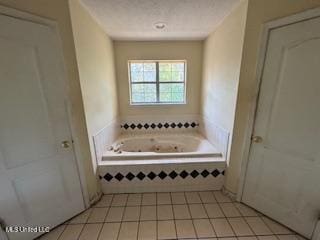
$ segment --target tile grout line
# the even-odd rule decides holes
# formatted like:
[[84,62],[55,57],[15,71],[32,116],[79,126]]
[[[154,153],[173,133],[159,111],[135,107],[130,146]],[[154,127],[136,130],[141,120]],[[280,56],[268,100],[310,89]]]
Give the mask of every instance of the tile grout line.
[[[245,214],[242,214],[240,210],[235,206],[238,210],[243,219],[248,226],[251,231],[252,231],[253,235],[254,236],[258,239],[259,239],[254,230],[247,221],[246,217],[248,217],[243,215]],[[258,217],[258,214],[257,215]]]
[[103,223],[105,223],[108,215],[111,208],[111,204],[113,200],[114,196],[115,195],[113,195],[111,200],[109,206],[107,206],[108,208],[107,212],[104,218]]
[[174,212],[173,208],[172,199],[171,193],[169,192],[170,199],[171,203],[171,207],[172,211],[173,219],[175,229],[175,233],[176,239],[178,239],[178,235],[176,223]]
[[[208,220],[210,224],[211,228],[212,228],[215,235],[215,238],[218,238],[218,236],[214,227],[210,219],[207,209],[206,209],[204,204],[201,198],[200,194],[199,193],[200,201],[201,201],[206,214],[208,216]],[[216,199],[213,192],[211,190],[210,192],[213,196],[216,201],[218,200]]]
[[[257,240],[259,236],[272,236],[273,234],[269,235],[271,234],[261,235],[257,235],[254,230],[247,221],[246,217],[256,217],[260,218],[260,217],[257,213],[257,216],[246,216],[243,214],[241,212],[237,206],[233,203],[237,202],[232,200],[232,204],[238,211],[240,213],[240,218],[243,218],[243,219],[248,226],[251,231],[252,231],[253,235],[238,236],[233,227],[230,223],[229,218],[239,218],[239,217],[227,217],[223,211],[223,210],[220,205],[220,203],[218,204],[226,218],[227,221],[230,226],[235,234],[236,237],[248,237],[253,236],[257,238]],[[268,226],[266,227],[273,233],[269,228]],[[223,201],[222,203],[224,203]]]
[[86,225],[87,224],[83,224],[82,228],[77,238],[79,240],[80,237]]
[[106,220],[110,210],[111,206],[114,196],[114,194],[112,194],[112,195],[109,205],[108,203],[108,208],[107,213],[104,219],[104,221],[101,228],[97,238],[97,240],[99,240],[99,239],[101,235],[102,230],[104,227],[106,223],[107,225]]
[[[62,225],[65,226],[63,230],[58,236],[56,239],[57,240],[59,239],[67,227],[69,225]],[[41,235],[40,240],[42,237]]]
[[[243,217],[244,220],[249,227],[252,231],[255,237],[257,237],[259,239],[258,237],[261,236],[272,236],[274,235],[270,228],[265,224],[268,230],[271,230],[269,231],[273,234],[268,234],[260,235],[256,234],[256,233],[252,227],[251,227],[246,218],[250,218],[250,217]],[[261,218],[260,216],[255,216],[255,218]],[[252,218],[254,217],[251,217],[251,219]],[[263,221],[262,219],[260,220]]]
[[[91,210],[89,215],[85,221],[85,223],[83,223],[83,226],[77,238],[78,239],[79,239],[81,235],[86,224],[87,224],[90,217],[93,211],[94,210]],[[88,208],[91,209],[91,208],[92,207]]]
[[102,223],[102,225],[99,232],[96,240],[99,240],[101,233],[105,223]]
[[[219,217],[213,218],[203,217],[199,218],[201,217],[197,218],[181,219],[175,219],[178,220],[186,220],[195,219],[199,220],[212,219],[226,219],[226,217]],[[300,235],[298,234],[294,232],[290,233],[282,233],[262,234],[262,236],[272,235]],[[136,222],[139,220],[128,220],[124,221],[119,221],[103,222],[104,223],[112,223],[129,222]],[[93,222],[91,223],[85,223],[87,225],[93,224],[97,224],[102,223],[102,222]],[[157,221],[163,221],[174,220],[171,218],[167,218],[169,219],[162,219]],[[228,217],[229,219],[242,218],[244,218],[240,216],[238,217]],[[152,220],[140,220],[140,222],[156,221],[151,219]],[[78,225],[85,224],[83,223],[78,223],[74,224],[69,224],[72,225]],[[195,204],[190,204],[193,205],[197,205]],[[65,225],[63,226],[67,226],[69,225]],[[168,206],[167,204],[166,206]],[[250,216],[249,218],[251,218]]]
[[[140,194],[141,198],[140,196],[140,203],[138,207],[139,207],[139,213],[138,222],[137,235],[136,239],[138,240],[139,238],[140,225],[140,221],[142,208],[142,194]],[[128,197],[128,199],[130,195],[129,193]]]
[[124,207],[123,205],[124,210],[123,210],[120,222],[120,224],[118,232],[116,239],[119,240],[119,238],[121,230],[122,225],[125,212],[128,198],[129,194],[127,194],[127,198],[126,199]]
[[[261,219],[265,224],[271,231],[274,235],[278,236],[279,235],[296,235],[300,236],[299,234],[287,227],[280,223],[275,220],[272,219],[265,215],[264,215],[260,217]],[[273,221],[275,222],[281,226],[285,228],[291,232],[291,234],[289,233],[283,234],[275,233],[269,226],[264,219],[264,218],[268,218]]]
[[[156,212],[156,232],[157,236],[156,234],[156,239],[159,239],[159,235],[157,234],[159,234],[158,223],[158,209],[157,205],[155,206]],[[157,202],[157,194],[156,196],[156,204]]]
[[[247,205],[242,203],[243,202],[236,202],[237,201],[233,202],[233,204],[237,209],[240,213],[242,217],[246,223],[249,227],[252,232],[253,232],[254,236],[258,237],[261,236],[274,236],[278,239],[279,239],[278,235],[300,235],[298,234],[287,227],[277,222],[279,224],[285,228],[286,228],[293,233],[292,234],[288,233],[282,234],[275,233],[268,225],[263,218],[270,218],[265,215]],[[270,231],[272,234],[257,235],[253,230],[252,228],[247,221],[246,217],[247,218],[253,218],[255,217],[260,218],[262,221]],[[243,205],[253,210],[257,215],[255,216],[247,216],[242,213],[239,208],[236,204],[234,204],[235,202]],[[274,221],[276,220],[270,219]]]
[[[199,237],[194,224],[194,219],[192,217],[190,208],[190,204],[187,204],[187,207],[190,214],[191,220],[194,230],[196,238],[198,239]],[[202,200],[199,193],[197,191],[197,193],[199,197],[201,202],[202,202]],[[204,206],[203,207],[204,209]]]
[[[222,211],[226,217],[226,220],[230,226],[231,229],[237,238],[240,237],[244,237],[242,236],[238,236],[238,235],[234,228],[230,222],[228,218],[223,210],[223,208],[219,205],[221,204],[218,204]],[[240,216],[234,218],[239,218],[239,217],[244,219],[245,220],[241,213],[236,207],[233,202],[231,202],[232,206],[239,212]],[[250,227],[248,223],[248,225],[249,227],[253,234],[254,234],[254,232]]]
[[[224,217],[222,218],[226,218],[225,214],[222,209],[220,205],[221,202],[219,201],[218,200],[214,193],[216,191],[212,191],[212,193],[217,203],[218,208],[219,208],[222,213]],[[209,218],[209,221],[211,225],[215,232],[217,238],[219,238],[217,232],[216,234],[216,229],[215,229],[211,220],[211,218]],[[205,207],[206,213],[207,211]]]
[[[263,217],[259,216],[259,212],[255,211],[257,210],[253,209],[256,213],[257,212],[257,216],[246,216],[243,214],[241,212],[238,207],[234,204],[236,201],[231,200],[232,205],[237,209],[240,214],[240,219],[241,218],[243,218],[243,219],[248,226],[251,231],[252,231],[253,235],[239,236],[237,234],[234,230],[234,229],[230,223],[229,218],[239,218],[239,217],[227,217],[226,215],[226,220],[227,220],[230,226],[234,232],[236,237],[248,237],[253,236],[257,238],[260,236],[273,236],[274,234],[269,227],[265,224],[272,234],[258,235],[255,232],[248,222],[246,218],[261,218],[262,221],[264,222],[262,218]],[[224,215],[226,214],[223,211],[223,210],[220,205],[222,203],[229,203],[227,202],[218,202],[218,205],[221,209]],[[240,204],[242,203],[240,202],[239,202]]]

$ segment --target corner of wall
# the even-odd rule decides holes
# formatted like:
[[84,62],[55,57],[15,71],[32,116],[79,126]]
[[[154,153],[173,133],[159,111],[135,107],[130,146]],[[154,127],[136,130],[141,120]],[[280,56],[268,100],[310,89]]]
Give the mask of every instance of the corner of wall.
[[[209,35],[204,44],[203,55],[203,64],[201,89],[202,93],[201,100],[201,115],[203,122],[201,130],[203,135],[207,137],[209,141],[216,145],[223,154],[227,162],[228,168],[226,171],[226,180],[235,177],[230,169],[233,159],[229,159],[232,146],[232,141],[234,126],[238,92],[238,86],[240,78],[240,70],[242,62],[244,36],[247,16],[248,0],[241,0],[223,20],[215,31]],[[235,188],[231,188],[229,192],[235,192]]]
[[118,104],[116,90],[116,85],[114,59],[114,49],[113,42],[103,30],[99,24],[80,0],[68,0],[72,29],[72,33],[76,55],[77,69],[79,76],[81,88],[82,101],[84,109],[87,133],[87,139],[89,142],[91,156],[84,170],[86,176],[90,201],[91,203],[100,197],[101,192],[98,180],[97,165],[97,157],[98,155],[97,148],[102,141],[102,137],[108,138],[113,137],[116,133],[110,130],[110,126],[117,122],[118,108]]

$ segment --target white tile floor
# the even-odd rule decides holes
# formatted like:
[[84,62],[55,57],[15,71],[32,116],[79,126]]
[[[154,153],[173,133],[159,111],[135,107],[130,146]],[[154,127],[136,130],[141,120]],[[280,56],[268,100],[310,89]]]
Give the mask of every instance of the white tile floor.
[[80,214],[66,223],[56,228],[39,239],[44,240],[149,240],[158,239],[162,240],[167,239],[198,239],[207,240],[211,239],[236,240],[301,240],[302,238],[283,226],[266,217],[252,209],[242,204],[233,201],[228,197],[217,191],[206,191],[208,192],[162,193],[124,194],[104,195],[96,205]]

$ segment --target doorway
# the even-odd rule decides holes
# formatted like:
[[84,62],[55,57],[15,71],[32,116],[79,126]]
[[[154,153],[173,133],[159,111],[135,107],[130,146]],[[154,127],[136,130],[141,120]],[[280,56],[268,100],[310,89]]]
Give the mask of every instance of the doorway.
[[310,239],[319,220],[320,206],[320,190],[319,186],[320,160],[320,147],[319,143],[320,133],[320,113],[319,109],[320,97],[320,11],[313,11],[293,16],[288,19],[281,19],[267,25],[266,41],[263,65],[261,72],[261,80],[249,156],[243,193],[242,201]]
[[[6,226],[43,227],[54,227],[84,210],[84,204],[77,165],[73,148],[73,143],[67,109],[62,55],[56,30],[50,26],[6,15],[0,14],[0,103],[0,187],[1,191],[0,200],[0,217],[4,222]],[[9,240],[32,239],[43,233],[37,231],[30,233],[8,233]]]

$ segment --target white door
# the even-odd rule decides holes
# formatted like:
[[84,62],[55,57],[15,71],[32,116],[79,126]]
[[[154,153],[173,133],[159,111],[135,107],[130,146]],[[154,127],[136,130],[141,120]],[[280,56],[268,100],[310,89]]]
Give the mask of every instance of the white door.
[[[54,30],[47,26],[7,16],[0,14],[0,216],[8,226],[55,226],[70,218],[84,209],[84,205],[74,153],[72,147],[72,140],[68,120],[64,90],[63,72],[60,48],[57,44],[57,37]],[[22,234],[9,234],[9,239],[33,239],[38,233]],[[62,141],[67,141],[63,148]]]
[[251,147],[243,197],[242,201],[307,237],[311,237],[313,231],[320,215],[320,17],[273,29],[270,33],[267,49],[254,128],[254,135],[262,138],[254,138]]

